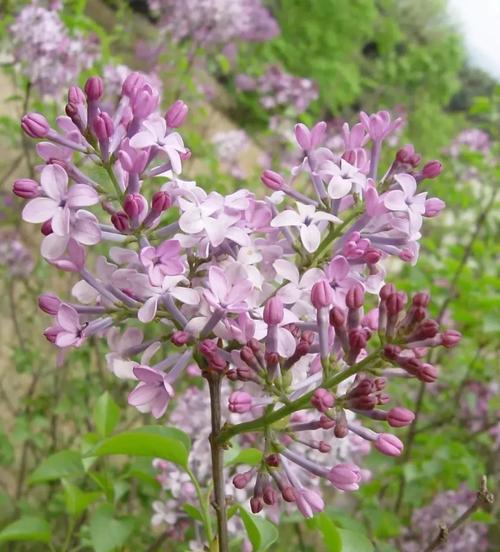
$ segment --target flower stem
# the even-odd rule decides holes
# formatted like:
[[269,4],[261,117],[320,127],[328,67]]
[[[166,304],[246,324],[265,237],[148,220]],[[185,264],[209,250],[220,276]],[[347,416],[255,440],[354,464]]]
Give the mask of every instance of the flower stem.
[[[224,443],[233,437],[238,434],[256,431],[277,422],[282,419],[297,411],[307,407],[314,392],[314,389],[294,401],[287,404],[281,408],[270,412],[254,420],[227,427],[219,433],[219,442]],[[321,387],[330,388],[337,385],[343,381],[366,367],[379,357],[380,351],[375,351],[356,364],[343,371],[338,373],[330,378],[325,382],[321,384]]]
[[212,432],[210,438],[210,442],[212,458],[212,473],[213,479],[215,500],[214,505],[217,517],[217,525],[219,552],[228,552],[229,548],[227,522],[225,488],[225,482],[223,470],[223,442],[220,438],[221,432],[221,378],[220,374],[208,373],[207,378],[209,384]]

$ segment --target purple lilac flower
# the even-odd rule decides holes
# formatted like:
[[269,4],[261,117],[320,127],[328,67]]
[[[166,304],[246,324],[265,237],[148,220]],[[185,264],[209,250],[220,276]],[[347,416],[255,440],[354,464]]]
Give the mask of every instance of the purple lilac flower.
[[[362,116],[359,124],[343,127],[344,151],[340,154],[325,147],[327,124],[321,121],[311,128],[299,123],[294,130],[298,161],[288,175],[267,169],[261,179],[274,193],[261,199],[245,188],[227,195],[206,191],[181,177],[184,162],[189,155],[180,131],[189,109],[178,99],[163,115],[159,112],[160,92],[141,73],[131,73],[125,78],[116,107],[104,111],[105,83],[96,75],[87,80],[83,91],[74,85],[69,91],[65,117],[58,117],[56,130],[39,112],[24,115],[22,130],[31,138],[43,140],[37,149],[44,163],[40,168],[40,181],[15,183],[14,192],[25,200],[24,219],[40,224],[43,233],[42,254],[56,268],[78,274],[80,281],[73,287],[74,304],[46,296],[39,305],[55,322],[44,332],[49,341],[62,348],[81,345],[89,336],[107,337],[111,351],[107,357],[109,369],[120,378],[136,380],[128,403],[158,418],[164,414],[173,396],[177,380],[185,378],[194,357],[202,375],[216,374],[223,380],[229,432],[243,428],[231,442],[241,447],[251,446],[263,452],[259,467],[238,471],[233,482],[239,491],[247,487],[251,511],[276,512],[281,499],[308,517],[324,507],[321,484],[332,485],[340,492],[354,491],[367,475],[351,456],[340,454],[345,444],[354,443],[365,452],[371,447],[388,456],[401,455],[403,443],[391,430],[410,424],[414,414],[391,402],[386,378],[400,376],[428,383],[437,380],[437,367],[422,360],[422,349],[441,346],[452,349],[460,340],[459,332],[442,329],[428,314],[429,294],[419,292],[410,299],[385,281],[384,261],[394,255],[408,263],[417,261],[421,226],[441,206],[429,205],[421,184],[442,170],[434,160],[419,168],[420,158],[411,146],[400,149],[382,178],[378,174],[382,144],[402,123],[385,112]],[[267,416],[279,417],[285,408],[288,424],[266,424]],[[103,254],[94,262],[89,247],[100,242]],[[165,508],[156,505],[157,520],[164,520]],[[95,163],[102,169],[98,178],[88,168]],[[297,190],[295,184],[298,178],[310,184]],[[364,418],[379,423],[372,429],[363,423]],[[166,355],[160,343],[172,344]],[[200,443],[207,457],[207,438]]]
[[22,72],[42,96],[49,96],[58,99],[66,87],[76,80],[78,74],[91,67],[100,55],[98,38],[94,36],[84,37],[78,33],[73,36],[69,34],[62,21],[57,10],[50,10],[40,6],[36,1],[22,9],[10,29],[14,59]]
[[[466,511],[476,498],[476,493],[463,486],[456,491],[448,491],[438,494],[428,506],[414,511],[411,521],[400,542],[401,552],[419,552],[425,548],[439,529],[439,524],[444,523],[450,524]],[[442,552],[468,552],[473,550],[477,552],[485,552],[489,549],[488,538],[488,526],[483,523],[469,520],[453,531],[449,533],[447,542],[441,545]]]
[[181,0],[150,0],[150,7],[154,12],[159,13],[162,27],[173,35],[175,39],[179,41],[186,38],[205,46],[211,46],[225,44],[234,41],[263,42],[275,37],[279,32],[278,24],[260,0]]
[[262,76],[254,78],[244,74],[237,75],[236,80],[236,86],[242,91],[255,91],[259,96],[261,105],[268,111],[276,111],[277,109],[292,108],[296,116],[306,111],[310,104],[319,98],[318,88],[315,82],[309,79],[302,77],[298,77],[287,73],[277,66],[270,66]]

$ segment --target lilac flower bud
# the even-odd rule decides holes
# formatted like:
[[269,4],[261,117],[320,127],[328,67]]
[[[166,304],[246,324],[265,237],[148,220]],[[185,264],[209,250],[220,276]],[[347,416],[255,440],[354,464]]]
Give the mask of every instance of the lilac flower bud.
[[152,202],[152,209],[155,213],[159,214],[167,210],[171,206],[172,202],[170,196],[167,192],[159,191],[153,195]]
[[294,129],[295,135],[296,140],[299,146],[305,151],[310,150],[312,145],[311,137],[311,133],[309,129],[301,123],[296,124]]
[[80,130],[84,130],[85,125],[82,120],[80,112],[76,104],[68,103],[65,107],[65,113]]
[[375,264],[379,262],[382,256],[382,252],[376,249],[368,249],[363,256],[363,260],[368,264],[372,264],[371,265]]
[[100,112],[94,119],[92,125],[93,130],[95,135],[100,142],[105,142],[109,140],[113,134],[114,130],[114,125],[112,120],[110,116],[105,112]]
[[253,476],[253,470],[249,470],[249,471],[243,473],[239,473],[235,475],[232,481],[234,486],[238,489],[242,489],[246,487],[251,480]]
[[50,294],[43,294],[39,296],[38,301],[39,308],[44,312],[52,316],[56,315],[62,302],[57,296]]
[[134,96],[135,92],[140,88],[146,83],[144,76],[137,72],[131,72],[125,79],[122,85],[122,94],[130,98],[130,97]]
[[322,279],[314,284],[311,291],[311,301],[314,307],[318,309],[330,307],[333,302],[333,293],[330,284],[326,279]]
[[349,289],[346,295],[346,306],[350,309],[358,309],[362,307],[364,303],[364,290],[362,284],[356,283]]
[[409,337],[409,341],[415,341],[427,339],[435,337],[439,331],[439,324],[434,320],[430,319],[426,319],[418,326],[413,334]]
[[323,141],[325,137],[327,129],[327,122],[321,121],[314,125],[310,132],[310,148],[313,149],[318,147]]
[[434,365],[427,363],[423,363],[420,368],[417,374],[418,379],[426,383],[432,383],[436,381],[438,377],[438,369]]
[[49,221],[46,221],[42,224],[40,229],[41,233],[45,236],[47,236],[53,233],[52,224],[51,220],[47,220]]
[[134,97],[131,102],[131,105],[134,116],[140,118],[145,118],[151,114],[157,107],[159,100],[159,95],[158,91],[152,88],[149,84],[145,84],[142,88],[136,91]]
[[430,198],[425,200],[425,209],[424,216],[432,218],[438,216],[440,213],[446,206],[445,202],[438,198]]
[[388,314],[392,316],[398,315],[404,308],[407,299],[406,294],[401,292],[397,292],[392,294],[388,297],[386,301]]
[[361,480],[361,472],[358,466],[351,464],[336,464],[329,472],[327,477],[331,484],[338,489],[344,491],[354,491],[359,489],[359,484]]
[[388,413],[387,417],[387,421],[391,427],[399,428],[400,427],[404,427],[412,423],[416,415],[411,411],[405,408],[401,407],[396,407],[391,409]]
[[266,364],[268,368],[274,367],[278,365],[279,361],[279,354],[276,352],[266,352],[265,357]]
[[409,163],[411,166],[416,167],[420,164],[422,158],[420,154],[416,153],[410,158]]
[[386,344],[384,347],[384,355],[388,360],[395,361],[400,353],[401,352],[401,348],[393,344]]
[[320,441],[318,444],[318,451],[322,453],[328,453],[330,452],[332,448],[330,444],[324,441]]
[[335,328],[340,328],[344,326],[346,318],[341,308],[334,306],[330,311],[329,318],[330,316],[330,324]]
[[130,231],[130,226],[128,217],[125,212],[120,211],[115,213],[111,216],[111,221],[113,225],[119,232],[126,233]]
[[265,170],[261,176],[261,180],[264,185],[270,189],[274,191],[282,191],[286,189],[287,185],[283,177],[278,173],[274,171],[270,170]]
[[279,297],[275,296],[269,299],[264,306],[263,317],[264,322],[269,325],[279,325],[283,321],[284,313],[283,302]]
[[102,80],[99,76],[94,76],[89,78],[86,82],[84,86],[84,90],[87,97],[89,101],[98,101],[103,94],[104,89],[104,85]]
[[414,295],[412,299],[412,303],[415,307],[419,307],[426,308],[428,305],[430,301],[430,294],[426,292],[419,292]]
[[22,129],[26,134],[32,138],[42,138],[48,135],[50,128],[50,126],[47,120],[41,113],[32,112],[23,116],[21,120],[21,125]]
[[165,117],[167,124],[169,128],[177,128],[181,127],[184,123],[186,119],[189,110],[187,105],[181,100],[178,100],[172,104],[167,111]]
[[252,396],[248,393],[241,391],[235,391],[230,395],[229,400],[229,410],[234,413],[239,413],[239,414],[248,412],[252,407],[253,401]]
[[360,329],[355,329],[350,331],[348,335],[349,339],[349,344],[351,348],[358,353],[361,349],[365,348],[367,341],[367,335],[365,331]]
[[412,156],[414,155],[415,151],[414,146],[411,144],[407,144],[397,151],[396,156],[396,160],[400,163],[409,164]]
[[285,502],[289,502],[290,503],[295,502],[296,498],[296,494],[295,489],[291,486],[287,486],[282,489],[282,496]]
[[176,346],[181,346],[186,345],[189,341],[191,337],[189,333],[185,331],[178,330],[173,333],[171,338],[171,342]]
[[349,432],[349,430],[346,416],[345,412],[342,408],[338,413],[335,422],[334,433],[335,437],[339,438],[343,438],[347,436]]
[[317,388],[314,392],[311,398],[311,403],[318,411],[323,413],[328,411],[328,409],[332,408],[335,403],[335,399],[334,395],[327,390],[323,388]]
[[252,513],[256,514],[260,512],[263,508],[263,502],[261,498],[257,497],[252,497],[250,500],[250,505]]
[[384,454],[390,456],[400,456],[403,450],[404,446],[400,439],[394,435],[386,433],[381,433],[383,434],[379,434],[374,444],[377,449]]
[[277,493],[274,488],[270,485],[266,485],[263,492],[263,499],[265,504],[271,506],[275,505],[277,503],[278,499]]
[[68,91],[67,100],[68,98],[68,103],[76,105],[83,104],[84,104],[86,99],[84,93],[80,87],[76,86],[71,86]]
[[128,194],[125,198],[123,203],[123,207],[125,212],[130,219],[134,219],[143,211],[144,207],[144,198],[139,194]]
[[461,333],[455,330],[446,330],[441,337],[441,344],[446,348],[452,348],[456,346],[460,341],[462,337]]
[[442,162],[434,160],[425,164],[422,170],[422,174],[423,178],[427,179],[431,179],[435,178],[440,175],[443,169]]
[[381,300],[386,301],[390,295],[394,294],[396,291],[395,285],[391,284],[385,284],[381,289],[379,293]]
[[15,181],[13,187],[13,193],[19,197],[26,199],[31,199],[36,197],[39,195],[40,187],[37,182],[31,179],[26,178],[24,179],[20,179]]
[[329,418],[328,416],[322,415],[319,420],[320,426],[322,429],[327,430],[331,429],[335,427],[335,421]]
[[274,453],[269,455],[265,458],[265,464],[271,467],[278,467],[280,464],[280,459],[279,454]]

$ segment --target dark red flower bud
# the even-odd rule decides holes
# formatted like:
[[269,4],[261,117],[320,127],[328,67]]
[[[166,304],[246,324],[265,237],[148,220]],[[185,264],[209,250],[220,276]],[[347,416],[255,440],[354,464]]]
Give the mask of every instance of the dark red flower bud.
[[333,307],[330,311],[330,324],[335,328],[343,327],[345,323],[346,318],[341,308],[337,307]]
[[365,295],[364,289],[362,285],[358,283],[356,283],[349,289],[346,295],[346,306],[350,309],[358,309],[362,307],[364,303],[364,293]]
[[126,213],[122,211],[114,213],[111,217],[111,221],[113,225],[119,232],[126,233],[130,231],[130,226],[128,217]]

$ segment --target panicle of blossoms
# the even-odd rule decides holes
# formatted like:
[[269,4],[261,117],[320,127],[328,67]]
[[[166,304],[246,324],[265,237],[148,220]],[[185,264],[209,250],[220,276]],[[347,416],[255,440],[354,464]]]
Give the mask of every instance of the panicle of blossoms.
[[[410,424],[414,414],[391,401],[386,391],[386,377],[402,376],[433,382],[437,375],[435,367],[421,360],[426,347],[453,347],[460,339],[458,332],[444,331],[427,315],[428,293],[418,293],[410,300],[385,281],[384,259],[392,256],[415,263],[423,218],[436,215],[444,205],[421,190],[423,180],[439,175],[440,163],[432,160],[419,169],[420,157],[410,145],[399,150],[382,178],[377,176],[382,144],[401,123],[386,112],[360,115],[360,123],[343,128],[344,151],[337,155],[323,145],[327,125],[321,121],[311,129],[300,123],[294,128],[301,159],[288,178],[271,170],[264,171],[261,182],[274,193],[261,199],[245,188],[227,195],[206,191],[180,176],[190,154],[179,132],[189,108],[179,99],[163,114],[159,111],[160,95],[153,83],[137,72],[125,78],[115,110],[103,110],[104,81],[92,76],[82,89],[70,87],[66,115],[56,118],[57,130],[39,113],[25,114],[20,125],[31,138],[40,139],[36,149],[42,159],[37,180],[16,180],[13,193],[27,200],[22,217],[28,222],[42,224],[42,257],[59,269],[80,275],[69,302],[49,294],[40,297],[40,308],[54,319],[44,336],[59,348],[79,347],[91,336],[106,336],[109,345],[108,366],[117,377],[132,380],[128,404],[159,419],[176,393],[176,384],[196,361],[204,376],[225,378],[233,388],[227,400],[229,411],[242,422],[225,426],[220,436],[227,443],[236,436],[263,453],[260,464],[234,477],[237,488],[252,484],[250,504],[254,513],[283,499],[308,517],[325,506],[319,489],[311,486],[310,479],[327,480],[340,491],[357,490],[364,471],[350,460],[338,461],[328,456],[343,438],[357,439],[391,457],[402,453],[402,441],[385,430]],[[95,260],[88,255],[88,248],[102,242],[102,255]],[[148,325],[148,340],[137,324]],[[155,185],[155,176],[162,176],[161,185]],[[99,176],[88,168],[96,164]],[[382,423],[382,431],[371,428]]]
[[313,101],[317,100],[319,95],[318,89],[316,83],[312,80],[307,78],[295,76],[287,73],[277,66],[270,66],[261,77],[255,78],[242,74],[236,76],[236,86],[243,91],[254,91],[258,94],[261,104],[266,110],[271,111],[281,108],[292,108],[295,115],[299,115],[305,111]]
[[486,154],[490,151],[491,145],[491,140],[489,134],[483,130],[476,128],[470,128],[462,131],[457,135],[448,149],[448,153],[454,157],[458,157],[462,149],[467,149],[481,153]]
[[260,0],[150,0],[150,9],[160,15],[160,24],[178,41],[189,39],[205,47],[226,44],[233,41],[262,42],[272,39],[279,33],[279,26],[268,10]]
[[[414,511],[409,525],[398,544],[402,552],[419,552],[425,548],[438,529],[440,524],[450,524],[460,517],[475,501],[477,493],[462,485],[457,491],[448,491],[437,494],[430,505]],[[447,535],[447,540],[439,546],[443,552],[485,552],[490,549],[488,539],[488,526],[481,522],[470,520],[456,528]]]
[[26,247],[19,236],[15,232],[9,231],[0,231],[0,267],[3,267],[10,276],[28,276],[33,270],[35,263],[33,256]]
[[23,8],[19,13],[13,24],[9,28],[12,40],[12,48],[15,61],[19,64],[21,71],[42,96],[47,96],[59,99],[65,88],[74,81],[82,71],[89,69],[100,56],[99,39],[94,35],[86,37],[79,33],[70,35],[59,15],[58,11],[54,9],[46,9],[37,2],[33,2]]
[[225,131],[220,131],[211,136],[211,141],[215,148],[217,157],[220,161],[225,169],[234,177],[240,179],[244,179],[246,175],[245,171],[240,162],[241,158],[241,153],[249,146],[249,139],[247,134],[240,129]]

